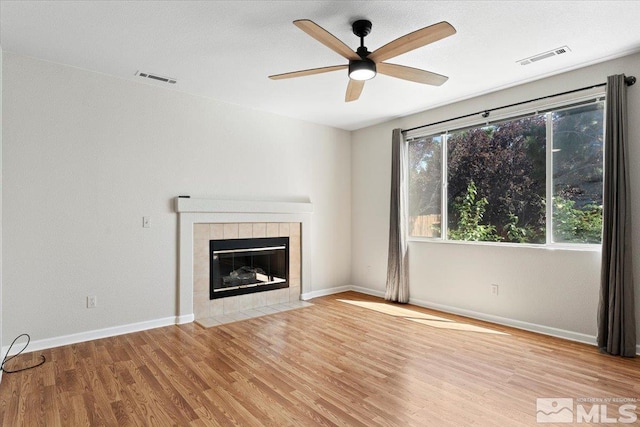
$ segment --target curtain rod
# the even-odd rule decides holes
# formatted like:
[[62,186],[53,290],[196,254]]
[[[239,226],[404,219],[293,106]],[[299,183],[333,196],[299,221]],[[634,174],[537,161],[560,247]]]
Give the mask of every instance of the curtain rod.
[[[404,130],[401,131],[404,133],[419,129],[444,123],[481,114],[485,118],[489,117],[490,113],[497,110],[508,108],[555,97],[569,94],[591,89],[599,87],[606,86],[606,82],[581,88],[532,99],[489,109],[444,120],[423,125]],[[633,86],[636,82],[636,76],[629,76],[624,78],[627,86]]]

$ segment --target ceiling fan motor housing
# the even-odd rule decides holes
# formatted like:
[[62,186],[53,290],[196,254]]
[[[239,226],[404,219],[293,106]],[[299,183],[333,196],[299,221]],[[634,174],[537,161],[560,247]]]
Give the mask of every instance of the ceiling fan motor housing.
[[349,77],[353,80],[368,80],[374,77],[377,73],[376,64],[371,60],[366,57],[360,60],[349,60]]

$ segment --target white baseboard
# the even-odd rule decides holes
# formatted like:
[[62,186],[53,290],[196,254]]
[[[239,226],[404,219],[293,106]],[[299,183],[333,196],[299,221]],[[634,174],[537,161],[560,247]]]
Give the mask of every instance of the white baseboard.
[[[31,352],[98,339],[104,338],[166,326],[184,323],[187,323],[186,319],[190,316],[193,322],[193,314],[190,315],[177,317],[169,317],[147,321],[112,327],[45,339],[39,340],[31,341],[25,352]],[[10,356],[17,353],[24,347],[25,340],[22,339],[13,346]],[[2,346],[2,354],[6,356],[9,346]]]
[[352,286],[351,285],[350,290],[368,295],[384,298],[385,296],[385,291],[380,291],[362,287],[356,286]]
[[[190,323],[194,321],[194,314],[176,316],[95,330],[41,340],[31,341],[26,351],[31,352],[88,341],[172,325]],[[534,332],[592,345],[596,346],[596,337],[594,336],[560,329],[493,315],[430,302],[417,299],[410,299],[411,304],[444,312],[454,314]],[[315,291],[302,294],[300,299],[305,300],[349,291],[353,291],[382,298],[385,292],[357,286],[347,285]],[[14,346],[11,354],[16,354],[23,347],[24,339]],[[6,355],[9,346],[2,346],[2,356]],[[640,355],[640,343],[636,348],[636,354]],[[2,373],[0,372],[0,382]]]
[[184,324],[193,322],[195,320],[195,316],[193,313],[187,315],[177,316],[176,319],[175,324]]
[[330,295],[343,292],[352,291],[353,287],[348,285],[347,286],[343,286],[313,291],[301,294],[301,299],[306,301],[307,300],[314,298]]
[[[483,313],[425,301],[422,300],[410,299],[410,303],[415,305],[440,311],[486,321],[497,324],[547,335],[587,344],[597,346],[597,340],[596,336],[541,325]],[[636,355],[640,355],[640,343],[636,347]]]
[[[485,321],[497,324],[547,335],[596,346],[598,341],[595,336],[580,333],[547,326],[512,319],[493,315],[430,302],[417,299],[410,298],[410,304],[449,313]],[[302,296],[303,300],[349,291],[353,291],[377,297],[384,298],[386,292],[357,286],[349,285],[309,293]],[[636,347],[636,354],[640,356],[640,343]]]
[[410,303],[414,305],[427,308],[480,320],[486,321],[497,324],[534,332],[592,345],[596,346],[596,337],[594,336],[575,332],[546,326],[517,320],[493,315],[455,307],[410,298]]
[[[412,298],[411,297],[409,303],[418,306],[432,309],[447,313],[454,314],[502,325],[562,338],[587,344],[596,345],[596,337],[588,335],[560,329],[521,321],[459,308],[430,302]],[[356,286],[351,286],[349,290],[384,298],[384,292]]]
[[384,298],[384,291],[379,291],[357,286],[347,285],[345,286],[337,287],[325,289],[320,290],[302,294],[301,297],[302,300],[308,300],[314,298],[331,295],[344,292],[353,291],[377,297]]

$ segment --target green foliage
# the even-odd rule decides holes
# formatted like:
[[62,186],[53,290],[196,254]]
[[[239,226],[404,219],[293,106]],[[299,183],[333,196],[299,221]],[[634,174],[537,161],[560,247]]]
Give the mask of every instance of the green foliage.
[[[543,200],[545,196],[546,121],[543,114],[486,126],[452,132],[448,140],[448,162],[449,226],[455,227],[459,220],[454,204],[456,197],[466,194],[468,183],[472,180],[487,202],[483,216],[483,222],[494,226],[502,241],[512,241],[508,235],[509,214],[517,215],[519,227],[530,229],[543,230],[545,225]],[[540,238],[538,234],[533,233],[528,236],[527,243],[544,243],[544,237]],[[517,237],[516,242],[522,241]]]
[[449,229],[449,237],[454,240],[477,241],[498,241],[502,239],[497,235],[495,226],[491,225],[481,224],[488,202],[486,197],[477,198],[477,189],[474,182],[470,180],[465,194],[455,199],[454,208],[458,214],[458,220],[457,229]]
[[602,206],[591,204],[586,205],[581,209],[575,208],[575,201],[565,199],[561,197],[553,197],[554,207],[554,241],[559,242],[582,243],[601,243],[602,219]]
[[[541,114],[452,131],[446,134],[446,145],[442,144],[444,135],[431,135],[411,142],[409,146],[409,215],[413,217],[437,215],[447,210],[447,224],[441,224],[442,233],[448,232],[448,238],[456,240],[495,241],[519,243],[545,244],[547,235],[547,200],[553,197],[554,227],[553,241],[561,243],[599,243],[601,238],[602,213],[603,143],[603,102],[571,108],[560,109],[549,114]],[[547,150],[552,152],[552,171],[547,171]],[[552,177],[552,194],[547,194],[547,176]],[[446,156],[446,176],[442,176],[443,169],[442,156]],[[447,188],[446,200],[441,196],[443,181]],[[545,139],[550,129],[553,135],[551,142]],[[439,230],[434,229],[433,236],[440,236]]]
[[518,226],[519,217],[510,212],[509,211],[509,220],[504,227],[509,242],[520,243],[527,243],[538,240],[538,234],[535,229],[529,226],[523,226],[525,227]]

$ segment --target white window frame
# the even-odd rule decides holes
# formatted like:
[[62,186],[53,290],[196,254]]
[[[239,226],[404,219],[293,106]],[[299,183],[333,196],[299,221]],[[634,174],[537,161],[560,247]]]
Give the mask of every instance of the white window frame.
[[[545,196],[546,206],[545,243],[526,243],[450,240],[447,235],[448,213],[448,137],[450,133],[464,128],[486,126],[492,123],[514,120],[520,116],[546,114],[547,123],[550,123],[554,111],[571,108],[582,104],[586,105],[590,100],[594,103],[604,101],[606,93],[600,88],[594,88],[579,96],[564,97],[554,102],[545,101],[540,103],[533,103],[524,110],[506,110],[498,115],[494,115],[490,118],[455,120],[426,131],[422,129],[404,135],[410,144],[413,139],[438,136],[442,136],[441,157],[441,175],[442,179],[441,190],[441,230],[440,237],[411,236],[406,226],[406,241],[451,244],[500,246],[532,248],[565,249],[584,251],[597,251],[601,250],[601,244],[553,242],[553,126],[546,126],[546,160],[545,165],[546,171]],[[409,180],[407,175],[404,181],[408,186]],[[605,129],[606,120],[603,120],[603,134]]]

